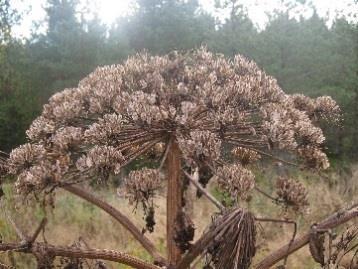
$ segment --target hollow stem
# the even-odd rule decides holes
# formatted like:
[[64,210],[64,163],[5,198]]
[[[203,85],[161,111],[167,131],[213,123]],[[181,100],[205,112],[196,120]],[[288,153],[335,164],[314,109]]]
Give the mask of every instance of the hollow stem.
[[181,210],[182,204],[182,190],[183,185],[181,175],[182,177],[181,168],[181,153],[177,143],[175,139],[171,139],[171,145],[169,146],[169,150],[166,162],[167,174],[168,187],[167,188],[167,242],[168,260],[169,264],[174,266],[178,263],[181,258],[181,251],[177,246],[174,239],[175,235],[176,227],[176,223],[177,217]]

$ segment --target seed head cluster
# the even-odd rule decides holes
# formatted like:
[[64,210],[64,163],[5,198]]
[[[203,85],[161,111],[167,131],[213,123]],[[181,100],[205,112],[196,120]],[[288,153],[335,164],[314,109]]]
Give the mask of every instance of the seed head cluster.
[[195,166],[195,160],[207,160],[211,162],[219,160],[221,151],[221,141],[217,134],[209,131],[201,131],[195,130],[197,131],[191,131],[187,137],[181,137],[183,136],[178,137],[178,143],[186,160],[192,165]]
[[229,165],[225,165],[217,169],[218,182],[220,186],[230,194],[233,199],[240,197],[240,199],[245,200],[249,197],[250,192],[252,191],[255,186],[255,182],[253,173],[239,164],[231,164]]
[[153,169],[143,168],[144,169],[131,171],[128,176],[125,180],[125,184],[124,188],[126,193],[127,198],[128,198],[130,203],[136,205],[140,202],[145,208],[149,207],[148,202],[152,198],[155,191],[159,190],[162,186],[162,182],[160,173],[157,169]]
[[261,158],[260,154],[255,151],[250,149],[250,148],[239,147],[235,147],[231,152],[233,156],[239,160],[241,164],[245,166],[246,165],[253,163],[254,163]]
[[[173,139],[177,141],[185,161],[191,168],[210,167],[210,172],[219,176],[221,185],[232,193],[244,196],[254,185],[252,173],[244,166],[259,159],[257,152],[276,152],[280,150],[296,155],[306,165],[316,168],[327,168],[329,164],[326,156],[322,150],[325,139],[321,130],[317,125],[320,119],[337,121],[340,109],[331,98],[326,96],[313,99],[300,95],[289,95],[284,93],[275,79],[267,75],[253,62],[239,55],[230,61],[221,55],[208,52],[205,48],[184,53],[175,52],[162,56],[151,56],[145,53],[138,54],[130,58],[122,64],[100,67],[79,82],[78,87],[66,89],[53,95],[44,107],[41,115],[35,119],[27,131],[28,143],[12,151],[9,162],[9,172],[17,177],[17,189],[19,193],[28,193],[34,190],[39,191],[51,187],[59,181],[71,183],[75,178],[104,178],[117,173],[125,165]],[[234,153],[237,157],[235,165],[223,166],[222,154],[227,145],[237,148]],[[149,177],[142,177],[143,182],[149,182]]]
[[307,195],[307,191],[306,189],[301,182],[295,180],[290,178],[283,177],[279,177],[276,182],[277,194],[280,200],[284,202],[286,206],[290,206],[291,207],[296,211],[301,211],[306,207],[310,204],[308,204]]
[[146,223],[146,228],[149,232],[153,232],[154,230],[155,221],[154,216],[155,212],[155,208],[153,200],[155,195],[162,187],[162,176],[159,170],[155,169],[143,168],[144,169],[131,171],[125,179],[124,184],[124,189],[125,195],[129,202],[137,208],[138,204],[141,205],[144,212],[144,219]]

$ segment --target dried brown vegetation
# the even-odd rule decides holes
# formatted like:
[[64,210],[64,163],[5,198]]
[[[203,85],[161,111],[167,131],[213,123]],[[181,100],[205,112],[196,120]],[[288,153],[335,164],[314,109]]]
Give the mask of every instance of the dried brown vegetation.
[[[81,81],[75,89],[67,89],[52,96],[40,115],[32,124],[27,132],[29,142],[13,150],[8,158],[2,158],[4,174],[16,176],[15,187],[20,197],[52,195],[57,187],[61,187],[101,208],[123,224],[154,258],[154,266],[138,259],[128,260],[126,254],[114,253],[98,250],[49,248],[55,256],[107,259],[128,264],[137,268],[188,268],[197,256],[206,253],[211,256],[210,264],[217,268],[248,268],[255,253],[255,219],[254,214],[238,206],[239,201],[248,199],[257,188],[252,169],[259,160],[265,158],[289,164],[318,169],[328,168],[329,162],[323,150],[324,134],[317,124],[321,121],[339,122],[339,108],[331,98],[326,96],[313,99],[300,95],[286,95],[274,79],[259,69],[256,64],[239,55],[230,60],[201,48],[187,53],[173,52],[164,56],[151,56],[145,53],[129,58],[124,64],[100,67]],[[155,168],[145,168],[130,172],[125,181],[123,193],[135,207],[139,204],[143,207],[147,224],[146,230],[153,232],[155,223],[152,199],[158,189],[162,188],[164,179],[167,179],[167,243],[168,259],[164,258],[144,234],[125,216],[111,206],[95,197],[79,186],[71,186],[81,181],[87,182],[96,181],[100,183],[112,176],[118,175],[122,168],[143,155],[154,158]],[[220,188],[229,193],[234,203],[234,209],[225,209],[207,193],[208,198],[220,207],[221,212],[209,229],[209,237],[204,235],[198,242],[208,242],[204,245],[193,242],[195,226],[190,217],[190,204],[185,199],[184,193],[189,184],[183,175],[199,171],[197,188],[202,189],[211,178],[216,178]],[[296,208],[307,205],[305,192],[297,182],[282,179],[278,184],[278,199]],[[34,248],[46,246],[37,243],[25,247],[24,252],[34,252]],[[287,161],[278,156],[278,151],[294,157]],[[231,155],[223,154],[229,150]]]

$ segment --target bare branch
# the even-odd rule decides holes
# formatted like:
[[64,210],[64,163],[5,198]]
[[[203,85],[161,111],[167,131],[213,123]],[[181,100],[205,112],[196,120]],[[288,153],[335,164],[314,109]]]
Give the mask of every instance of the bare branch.
[[[309,241],[310,235],[310,230],[292,242],[290,242],[279,249],[275,251],[270,254],[255,266],[256,269],[265,269],[269,268],[278,262],[299,249],[306,245]],[[336,213],[330,216],[321,222],[317,224],[316,228],[323,229],[330,229],[338,226],[349,221],[350,220],[358,217],[358,207],[355,207],[348,210],[342,212],[342,211]]]
[[161,170],[163,167],[167,158],[170,148],[170,147],[172,143],[173,138],[171,136],[169,140],[167,143],[166,148],[164,154],[162,158],[158,169]]
[[160,269],[160,267],[137,258],[125,253],[117,251],[112,250],[100,249],[84,249],[71,247],[59,246],[55,246],[43,243],[38,243],[36,242],[27,248],[23,248],[21,243],[4,243],[0,244],[0,251],[14,251],[33,254],[38,253],[46,253],[52,256],[57,256],[75,258],[98,259],[116,262],[130,266],[139,269]]
[[298,167],[299,165],[296,163],[288,161],[273,155],[263,151],[256,149],[252,149],[252,150],[257,152],[258,153],[273,159],[278,161],[289,165]]
[[47,218],[43,218],[39,225],[32,236],[28,241],[29,244],[31,244],[35,241],[39,234],[46,224],[47,222]]
[[259,188],[260,187],[255,186],[255,187],[254,189],[266,197],[272,200],[277,203],[278,202],[280,202],[279,199],[272,196],[267,193]]
[[201,186],[199,182],[190,175],[184,169],[183,171],[184,175],[188,178],[193,185],[205,196],[219,209],[222,210],[225,208],[221,203],[204,188]]
[[[257,218],[256,216],[255,220],[257,221],[264,222],[274,222],[279,223],[292,224],[294,227],[294,229],[291,240],[290,240],[288,248],[290,248],[297,234],[297,224],[295,221],[291,220],[282,220],[278,219],[264,218]],[[286,266],[288,255],[284,258],[284,261],[283,265],[285,269],[286,267]]]
[[103,210],[110,215],[126,228],[133,236],[148,252],[154,259],[157,262],[161,264],[166,264],[166,258],[162,257],[155,247],[153,243],[144,235],[141,232],[133,223],[129,218],[124,215],[119,211],[109,204],[96,197],[96,196],[76,186],[72,185],[66,185],[61,187],[70,192],[95,205]]

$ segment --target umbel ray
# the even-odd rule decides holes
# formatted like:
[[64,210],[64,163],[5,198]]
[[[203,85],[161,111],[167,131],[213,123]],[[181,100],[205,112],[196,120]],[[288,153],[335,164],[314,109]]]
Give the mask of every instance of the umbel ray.
[[[57,188],[62,188],[92,203],[105,211],[125,227],[153,258],[153,262],[144,261],[121,252],[86,248],[55,246],[26,239],[21,243],[1,243],[1,251],[17,250],[38,255],[39,251],[50,256],[109,260],[129,265],[136,268],[189,268],[195,259],[206,252],[212,257],[208,265],[217,268],[249,268],[255,253],[256,225],[257,218],[254,213],[238,206],[239,201],[257,194],[265,194],[256,183],[253,169],[260,159],[315,169],[327,169],[329,162],[323,150],[325,137],[318,124],[324,121],[339,124],[339,106],[329,97],[325,96],[314,99],[298,94],[290,95],[283,92],[275,79],[267,75],[252,62],[239,55],[230,60],[221,55],[211,53],[204,48],[187,52],[173,52],[163,56],[154,56],[144,53],[135,55],[122,64],[100,67],[80,81],[77,88],[66,89],[52,96],[39,117],[34,120],[27,132],[28,142],[13,150],[9,156],[1,157],[1,167],[3,175],[15,178],[14,187],[20,197],[53,195]],[[125,180],[123,189],[119,190],[134,206],[142,205],[147,223],[146,231],[155,232],[153,197],[158,190],[166,188],[167,213],[166,254],[160,253],[153,242],[125,215],[90,192],[84,185],[92,181],[105,182],[110,176],[118,175],[123,167],[144,156],[152,156],[157,166],[131,171]],[[208,230],[197,242],[193,242],[195,227],[190,215],[192,203],[186,200],[188,185],[193,184],[208,193],[205,187],[210,179],[214,179],[219,187],[234,200],[233,208],[222,208],[212,224],[208,223]],[[297,210],[306,205],[305,191],[299,183],[290,179],[281,179],[277,199],[286,202]],[[356,216],[356,208],[345,211],[346,221]],[[286,160],[278,155],[282,152],[291,157]],[[187,180],[196,173],[197,181]],[[287,256],[287,251],[280,255],[279,260]],[[289,243],[294,247],[295,240]],[[217,242],[230,242],[224,245]]]

